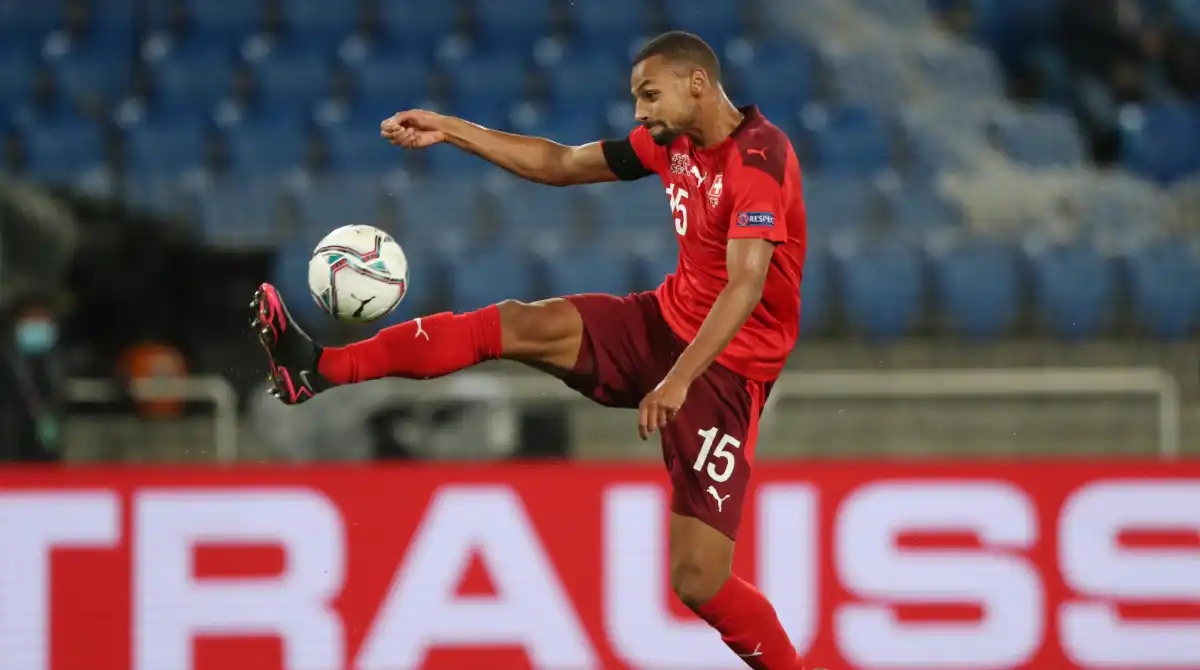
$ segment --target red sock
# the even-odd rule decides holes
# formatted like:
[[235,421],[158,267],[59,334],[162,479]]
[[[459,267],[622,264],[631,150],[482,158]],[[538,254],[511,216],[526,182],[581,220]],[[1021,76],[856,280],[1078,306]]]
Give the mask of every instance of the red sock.
[[698,614],[711,626],[721,633],[722,639],[747,665],[755,670],[803,670],[803,663],[782,626],[772,605],[755,587],[732,574],[715,596],[700,608]]
[[384,329],[373,337],[344,347],[323,349],[318,363],[319,373],[335,384],[346,384],[388,377],[399,377],[411,379],[427,379],[443,376],[501,356],[502,345],[499,308],[491,306],[478,311],[462,314],[442,313],[416,319]]

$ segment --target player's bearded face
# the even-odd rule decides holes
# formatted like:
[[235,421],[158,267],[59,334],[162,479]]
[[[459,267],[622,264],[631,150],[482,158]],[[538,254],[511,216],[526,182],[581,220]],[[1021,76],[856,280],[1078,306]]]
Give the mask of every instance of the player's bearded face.
[[635,66],[633,77],[637,102],[637,119],[647,130],[656,144],[662,146],[668,146],[690,129],[696,113],[696,101],[689,89],[689,78],[680,73],[672,72],[660,58],[654,58]]
[[655,122],[646,124],[647,129],[655,143],[660,146],[668,146],[674,142],[684,132],[672,127],[665,122]]
[[664,91],[654,102],[643,106],[645,116],[642,123],[646,127],[655,143],[661,146],[667,146],[694,127],[694,121],[696,114],[696,102],[685,90],[674,91],[671,87],[664,87]]

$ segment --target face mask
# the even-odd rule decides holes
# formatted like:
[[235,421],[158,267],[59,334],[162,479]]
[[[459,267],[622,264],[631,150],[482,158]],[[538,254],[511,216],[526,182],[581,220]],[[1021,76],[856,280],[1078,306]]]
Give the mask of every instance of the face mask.
[[16,344],[19,351],[26,354],[41,354],[47,352],[55,346],[57,338],[57,331],[55,326],[52,322],[43,320],[31,320],[18,323],[16,330]]

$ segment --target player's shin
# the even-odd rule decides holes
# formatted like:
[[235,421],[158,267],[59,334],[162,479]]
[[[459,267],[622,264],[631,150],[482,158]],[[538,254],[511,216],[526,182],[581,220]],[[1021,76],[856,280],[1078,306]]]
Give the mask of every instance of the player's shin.
[[773,607],[763,594],[752,585],[735,575],[731,575],[712,598],[695,609],[697,614],[720,633],[725,644],[740,657],[747,666],[756,670],[803,670],[803,661],[794,648]]
[[382,330],[372,338],[338,348],[327,348],[322,351],[318,362],[319,372],[334,384],[353,383],[388,377],[427,379],[443,376],[499,357],[501,353],[501,332],[499,310],[494,305],[480,310],[463,314],[441,313],[416,319]]

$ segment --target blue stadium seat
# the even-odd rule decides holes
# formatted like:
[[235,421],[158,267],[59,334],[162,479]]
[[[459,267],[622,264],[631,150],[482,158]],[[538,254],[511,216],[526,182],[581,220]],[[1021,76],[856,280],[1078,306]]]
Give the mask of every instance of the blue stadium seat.
[[1139,323],[1152,336],[1166,340],[1181,340],[1191,335],[1200,320],[1200,261],[1191,245],[1186,240],[1169,239],[1145,247],[1127,258],[1133,308]]
[[661,183],[657,178],[651,177],[633,183],[617,185],[596,193],[591,200],[603,241],[651,252],[674,248],[676,235],[668,200]]
[[631,262],[628,257],[617,253],[607,253],[591,249],[576,249],[569,252],[551,254],[544,257],[543,262],[548,284],[547,289],[551,294],[561,296],[585,293],[603,293],[620,296],[630,293],[633,287]]
[[528,124],[514,124],[514,130],[523,134],[546,138],[567,146],[576,146],[593,142],[604,138],[601,121],[584,108],[571,114],[564,114],[547,117],[543,116]]
[[954,205],[943,198],[934,189],[917,187],[901,187],[884,191],[884,197],[890,222],[900,234],[921,237],[930,232],[943,231],[959,226],[963,220],[962,212]]
[[1035,304],[1042,319],[1055,336],[1070,340],[1077,340],[1092,337],[1108,324],[1115,295],[1113,267],[1092,245],[1074,242],[1043,249],[1036,249],[1027,253],[1032,271]]
[[675,273],[678,265],[679,250],[675,248],[663,248],[652,253],[640,254],[636,258],[634,279],[635,283],[632,290],[637,291],[653,290],[662,284],[667,276]]
[[484,1],[474,3],[479,30],[479,35],[485,45],[496,49],[528,50],[528,45],[551,33],[552,4],[550,0],[509,0],[503,3]]
[[132,59],[131,46],[127,43],[98,40],[74,44],[66,52],[49,59],[49,65],[54,74],[61,94],[70,100],[98,99],[113,102],[129,92],[134,73]]
[[[218,180],[208,186],[197,199],[200,209],[200,219],[204,239],[211,244],[221,246],[260,247],[272,247],[280,242],[281,236],[279,213],[280,191],[277,181],[269,179],[248,179],[244,177],[231,177]],[[301,267],[307,267],[307,253]]]
[[329,94],[332,65],[328,57],[317,51],[297,50],[286,52],[276,53],[256,64],[255,69],[259,82],[261,99],[275,105],[301,109],[308,108]]
[[931,23],[931,14],[925,0],[855,0],[857,5],[890,27],[911,29],[926,27]]
[[206,128],[203,122],[192,118],[178,118],[159,122],[150,122],[135,126],[127,131],[125,147],[126,168],[135,174],[150,175],[178,174],[194,168],[203,166],[205,158]]
[[9,0],[0,4],[0,29],[20,35],[42,36],[51,31],[62,27],[66,16],[64,4],[61,0],[46,0],[42,2],[32,2],[25,0]]
[[602,120],[602,126],[603,136],[609,138],[623,138],[628,136],[635,127],[634,117],[635,113],[635,106],[628,101],[616,103],[610,107]]
[[323,178],[295,191],[291,196],[295,205],[303,236],[318,238],[335,228],[347,225],[371,225],[386,229],[390,222],[382,206],[385,201],[378,182],[358,175]]
[[474,58],[466,60],[449,69],[447,73],[451,80],[455,108],[471,114],[496,112],[510,107],[525,97],[527,86],[527,71],[523,59],[511,54]]
[[957,45],[953,48],[926,49],[920,52],[918,63],[923,75],[940,93],[965,99],[1002,98],[1004,94],[1002,77],[991,54],[974,45]]
[[[491,164],[478,157],[449,145],[441,144],[423,150],[416,158],[423,162],[426,170],[431,177],[442,178],[453,178],[464,177],[479,178],[484,175],[499,170]],[[497,126],[484,123],[483,125],[493,127]]]
[[409,164],[409,154],[402,149],[391,145],[380,137],[380,121],[372,117],[362,117],[328,127],[323,131],[331,169],[353,173],[362,172],[375,172],[401,169]]
[[580,41],[589,47],[612,53],[618,57],[629,57],[628,50],[638,39],[647,35],[650,31],[647,15],[647,8],[644,0],[607,0],[603,2],[572,2],[568,4],[573,30]]
[[803,187],[809,233],[816,236],[862,231],[875,219],[879,204],[877,191],[862,179],[830,178],[811,174],[805,176]]
[[140,211],[167,216],[187,216],[195,213],[193,196],[185,189],[182,181],[175,175],[164,175],[149,173],[126,173],[122,183],[122,193],[125,200]]
[[1004,335],[1016,320],[1020,304],[1019,274],[1016,259],[1011,250],[1003,245],[985,238],[960,241],[933,254],[931,260],[935,293],[939,304],[959,335],[975,340],[990,340]]
[[384,34],[391,43],[406,48],[429,51],[445,37],[457,31],[459,3],[450,1],[442,2],[426,2],[422,0],[379,0],[379,6],[381,26]]
[[957,116],[948,113],[929,115],[901,115],[899,121],[905,156],[905,171],[912,178],[931,178],[941,173],[968,170],[972,165],[972,152],[984,146],[983,123],[977,128],[963,128],[955,126],[956,117],[961,125],[963,115]]
[[546,75],[548,99],[552,107],[558,112],[604,109],[614,101],[629,98],[628,64],[603,54],[595,55],[582,54],[564,59],[547,69]]
[[356,86],[360,105],[371,108],[398,109],[424,99],[428,94],[428,60],[413,51],[379,50],[368,54],[362,59],[347,64]]
[[302,126],[288,123],[283,124],[261,122],[240,124],[226,132],[229,156],[229,169],[238,174],[276,174],[304,166],[306,154],[306,140]]
[[683,30],[697,34],[716,48],[746,31],[743,13],[743,4],[737,0],[665,0],[664,5],[666,22],[673,29]]
[[295,39],[309,45],[334,45],[358,30],[361,19],[358,3],[332,3],[327,0],[279,0],[281,13],[285,28]]
[[1053,110],[1037,110],[1004,115],[996,119],[994,129],[1002,150],[1011,158],[1023,164],[1038,167],[1073,166],[1082,164],[1085,157],[1083,141],[1074,118],[1064,112]]
[[894,341],[904,336],[915,323],[920,313],[922,300],[922,266],[920,254],[912,247],[893,239],[881,239],[843,249],[836,249],[836,266],[845,307],[850,320],[862,334],[871,340],[879,342]]
[[303,328],[311,334],[315,333],[321,324],[328,323],[327,318],[311,295],[308,284],[308,263],[316,240],[304,238],[291,241],[279,247],[276,252],[272,280],[282,295],[292,316],[298,320]]
[[579,195],[575,190],[550,187],[524,182],[517,182],[506,185],[495,193],[493,201],[503,243],[519,247],[563,246],[577,230],[578,213],[580,209]]
[[787,130],[802,108],[816,98],[815,64],[812,56],[789,42],[770,41],[744,45],[749,49],[743,54],[741,49],[729,49],[734,52],[727,62],[728,79],[740,103],[754,103],[759,105],[767,116],[782,129]]
[[0,109],[12,109],[20,105],[32,91],[34,74],[33,65],[34,61],[31,54],[20,44],[6,44],[0,40]]
[[164,54],[150,63],[156,105],[167,110],[192,110],[209,107],[215,102],[224,98],[230,93],[234,63],[232,50],[222,43],[198,40],[175,44]]
[[74,181],[86,171],[102,165],[105,160],[105,139],[101,126],[79,119],[67,119],[60,122],[37,124],[27,129],[24,134],[26,157],[25,171],[32,176],[53,181]]
[[1096,184],[1085,191],[1081,198],[1081,219],[1086,232],[1102,234],[1111,241],[1126,247],[1157,235],[1165,228],[1167,220],[1167,206],[1163,195],[1154,184],[1132,179],[1110,179]]
[[138,24],[140,0],[101,0],[91,3],[92,12],[89,29],[92,34],[108,41],[115,41],[119,40],[131,44],[135,38],[135,32]]
[[420,179],[406,189],[395,194],[405,245],[412,244],[424,249],[455,249],[471,245],[477,235],[477,217],[480,187],[478,182],[460,177],[453,179]]
[[843,104],[868,106],[875,109],[892,110],[903,105],[909,95],[907,79],[900,56],[888,48],[864,48],[853,50],[834,50],[824,55],[824,61],[831,79],[836,97]]
[[1160,104],[1147,106],[1141,110],[1132,111],[1122,116],[1121,129],[1122,139],[1121,162],[1131,170],[1149,179],[1165,184],[1174,182],[1200,170],[1200,119],[1192,108],[1181,105]]
[[867,109],[858,107],[838,107],[834,108],[810,108],[803,116],[805,128],[810,138],[812,152],[822,173],[829,174],[860,175],[872,174],[889,167],[891,163],[890,142],[885,121]]
[[974,0],[976,35],[996,52],[1004,62],[1015,65],[1024,53],[1028,53],[1030,47],[1048,43],[1054,35],[1059,23],[1059,3],[1036,0]]
[[264,27],[265,13],[265,0],[245,0],[245,2],[212,2],[208,0],[186,0],[187,14],[194,34],[203,38],[229,42],[247,37],[259,31]]
[[454,311],[467,311],[477,309],[508,299],[533,300],[543,297],[536,295],[534,277],[531,260],[522,254],[502,246],[481,248],[450,259],[451,269],[450,282],[452,286],[451,306]]
[[828,250],[821,244],[810,244],[806,251],[801,288],[801,304],[800,333],[807,334],[818,332],[829,323],[832,300],[830,276],[831,272],[829,254]]

